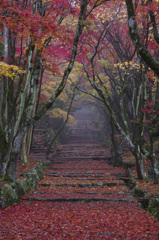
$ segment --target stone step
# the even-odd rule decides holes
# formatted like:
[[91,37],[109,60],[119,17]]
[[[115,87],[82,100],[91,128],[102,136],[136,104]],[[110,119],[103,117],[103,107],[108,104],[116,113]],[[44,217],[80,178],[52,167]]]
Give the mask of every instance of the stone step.
[[86,173],[70,173],[72,172],[68,173],[63,173],[59,172],[61,173],[57,172],[59,173],[55,172],[49,172],[49,175],[52,175],[54,177],[72,177],[70,178],[79,177],[83,177],[81,178],[86,177],[98,177],[96,178],[100,177],[104,177],[103,178],[107,175],[110,175],[110,173],[106,174],[108,173],[99,174],[95,174],[91,173],[92,174]]
[[67,160],[74,162],[76,160],[82,160],[86,162],[88,161],[86,160],[93,160],[101,162],[99,161],[104,160],[110,162],[111,158],[112,157],[105,156],[107,157],[93,157],[95,158],[91,157],[87,156],[89,157],[60,157],[62,158],[53,156],[52,159],[55,165],[56,164],[61,164],[66,163],[69,161]]
[[94,154],[90,153],[89,155],[89,152],[84,153],[80,153],[80,152],[78,153],[68,153],[70,154],[65,153],[61,153],[57,155],[57,159],[62,158],[83,158],[81,157],[88,158],[86,157],[91,158],[96,158],[98,159],[101,158],[99,159],[103,158],[107,158],[108,155],[104,154]]
[[[65,161],[70,159],[72,160],[76,158],[77,160],[86,159],[92,159],[105,160],[107,153],[105,149],[101,149],[104,147],[98,136],[99,131],[100,130],[96,128],[94,123],[92,119],[82,119],[81,118],[80,114],[79,117],[80,119],[77,119],[77,125],[73,127],[68,137],[62,140],[62,145],[64,145],[62,149],[62,150],[57,151],[55,155],[52,149],[50,152],[50,160],[52,157],[57,159],[57,161],[65,160]],[[35,154],[38,157],[45,157],[46,151],[47,153],[48,146],[45,142],[45,134],[48,128],[44,128],[39,125],[36,125],[34,131],[34,135],[31,149],[31,153]]]
[[25,197],[27,198],[22,198],[22,200],[33,201],[43,201],[60,202],[85,202],[96,201],[94,202],[100,201],[109,202],[107,201],[112,202],[124,202],[131,203],[134,201],[130,198],[125,198],[121,199],[113,198],[100,198],[96,197],[80,198],[74,197],[76,198],[47,198],[31,197]]
[[[115,169],[113,168],[94,168],[88,167],[90,168],[84,167],[78,167],[78,170],[93,171],[91,172],[99,170],[99,171],[103,170],[101,171],[111,171]],[[75,168],[69,167],[58,167],[60,168],[51,166],[50,168],[49,166],[49,169],[57,171],[56,170],[60,171],[58,170],[75,170]]]

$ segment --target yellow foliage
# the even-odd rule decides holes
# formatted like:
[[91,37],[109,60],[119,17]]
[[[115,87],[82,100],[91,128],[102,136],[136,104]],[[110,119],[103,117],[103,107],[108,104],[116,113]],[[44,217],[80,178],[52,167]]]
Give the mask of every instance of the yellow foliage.
[[[44,81],[42,85],[42,88],[41,93],[44,97],[48,99],[49,98],[51,97],[53,93],[58,87],[60,83],[61,79],[61,78],[53,76],[54,77],[52,77],[50,72],[46,72],[48,73],[48,75],[44,75]],[[59,99],[63,101],[64,102],[66,102],[68,99],[68,95],[66,91],[67,89],[67,85],[65,89],[63,92],[62,92],[58,98]]]
[[111,66],[111,64],[107,61],[109,60],[100,59],[102,60],[98,60],[98,61],[100,64],[102,66],[106,68],[112,67]]
[[[114,0],[110,2],[112,3],[110,4],[109,5],[109,1],[104,4],[108,5],[106,7],[107,11],[103,11],[103,10],[105,7],[103,4],[96,9],[96,20],[100,21],[100,22],[104,23],[112,21],[112,19],[118,19],[118,21],[122,22],[126,22],[127,20],[127,14],[125,5],[125,1],[118,0]],[[120,8],[119,6],[119,2],[121,2],[120,4]]]
[[157,82],[159,82],[159,79],[155,77],[154,76],[154,80],[155,84]]
[[53,0],[43,0],[44,4],[46,2],[51,2]]
[[78,70],[79,74],[83,69],[83,64],[79,63],[80,62],[75,62],[74,67],[74,69],[73,69],[76,73]]
[[103,84],[107,82],[109,82],[109,77],[103,74],[100,74],[98,75]]
[[20,68],[14,65],[10,65],[6,63],[2,62],[0,62],[0,76],[7,77],[11,78],[13,80],[18,74],[22,74],[27,72],[26,71],[18,69]]
[[[135,63],[131,61],[127,62],[126,62],[114,64],[114,67],[118,67],[122,70],[126,70],[128,67],[129,70],[133,70],[134,69],[139,70],[141,66],[140,67],[140,63]],[[144,65],[142,67],[144,70]]]
[[[67,112],[63,110],[62,110],[59,108],[55,108],[52,110],[47,112],[48,115],[52,118],[58,118],[63,120],[64,121],[66,120],[67,116]],[[69,114],[68,120],[68,124],[71,125],[76,125],[76,121],[74,117]]]
[[51,93],[50,93],[45,89],[46,90],[42,90],[41,94],[46,97],[49,98],[51,97]]
[[68,96],[66,92],[64,91],[63,91],[58,98],[64,102],[66,102],[68,100]]
[[[106,97],[111,96],[111,90],[109,82],[109,77],[103,74],[99,74],[98,77],[100,78],[100,82],[98,78],[96,82],[97,83],[101,82],[100,83],[100,86],[102,90],[102,91]],[[101,84],[102,82],[102,86]]]

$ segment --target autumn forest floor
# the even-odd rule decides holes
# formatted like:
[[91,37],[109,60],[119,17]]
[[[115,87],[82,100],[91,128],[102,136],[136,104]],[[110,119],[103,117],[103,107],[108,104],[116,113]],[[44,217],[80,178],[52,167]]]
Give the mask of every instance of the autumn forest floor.
[[159,223],[156,219],[141,208],[136,199],[133,198],[130,190],[125,184],[123,180],[126,177],[124,168],[115,168],[109,164],[110,156],[109,151],[100,145],[92,143],[87,143],[75,144],[71,144],[63,145],[62,149],[53,157],[51,167],[45,171],[44,179],[39,182],[37,189],[22,197],[22,201],[14,206],[1,210],[0,215],[0,239],[23,239],[34,240],[46,239],[63,240],[71,239],[76,240],[80,239],[84,240],[113,239],[132,240],[143,239],[151,240],[159,239]]
[[[84,120],[80,113],[78,117],[78,126],[73,129],[67,140],[62,146],[58,148],[56,154],[50,157],[51,165],[45,172],[43,180],[38,183],[37,189],[23,196],[21,202],[13,206],[0,210],[0,239],[7,240],[52,240],[79,240],[77,239],[88,240],[110,239],[119,240],[155,240],[159,239],[159,221],[157,220],[142,208],[138,202],[132,195],[132,190],[126,186],[125,181],[128,177],[127,172],[122,168],[113,167],[110,163],[110,153],[107,147],[98,141],[97,132],[92,121],[88,119]],[[20,162],[18,172],[18,177],[22,173],[28,171],[35,165],[39,159],[45,160],[46,147],[43,136],[44,131],[41,127],[34,136],[33,143],[33,153],[30,158],[29,164],[25,166]],[[147,191],[148,195],[158,194],[158,185],[154,185],[152,182],[138,181],[136,177],[136,170],[132,167],[131,173],[138,186]],[[124,162],[133,162],[134,160],[128,151],[123,157]]]

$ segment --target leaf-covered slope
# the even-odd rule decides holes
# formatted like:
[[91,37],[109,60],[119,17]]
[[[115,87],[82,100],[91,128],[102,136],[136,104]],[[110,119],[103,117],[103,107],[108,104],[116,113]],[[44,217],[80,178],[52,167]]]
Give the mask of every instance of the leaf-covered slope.
[[[100,146],[97,149],[96,159],[85,157],[94,152],[95,144],[86,145],[86,151],[83,159],[76,157],[79,154],[84,153],[84,145],[79,146],[77,151],[77,143],[75,150],[72,144],[62,149],[59,157],[54,159],[51,167],[45,171],[45,176],[43,180],[39,182],[38,188],[28,195],[23,196],[23,201],[19,204],[1,211],[0,220],[0,239],[75,239],[90,239],[94,240],[99,239],[124,239],[128,240],[137,239],[157,240],[159,237],[158,221],[142,209],[131,195],[130,191],[125,185],[121,178],[123,178],[125,173],[122,168],[113,168],[107,161],[100,157],[103,151],[106,155],[106,150]],[[76,151],[76,155],[69,160],[69,155],[71,150]],[[62,151],[65,151],[65,157],[62,159]],[[66,158],[67,153],[68,157]]]

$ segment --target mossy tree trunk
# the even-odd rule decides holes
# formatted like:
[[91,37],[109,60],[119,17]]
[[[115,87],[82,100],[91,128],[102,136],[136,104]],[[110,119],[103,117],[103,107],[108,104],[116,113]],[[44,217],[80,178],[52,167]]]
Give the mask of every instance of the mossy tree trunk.
[[[125,74],[124,84],[121,88],[121,85],[118,89],[119,97],[118,95],[119,100],[119,104],[118,107],[120,111],[118,111],[118,114],[120,114],[120,121],[115,108],[113,108],[112,100],[107,95],[98,84],[97,84],[95,75],[93,73],[93,77],[91,77],[86,66],[83,61],[84,70],[85,70],[88,79],[93,88],[95,89],[104,105],[108,111],[110,116],[111,120],[119,133],[123,136],[123,138],[129,149],[135,157],[136,161],[136,165],[138,176],[138,178],[142,180],[146,178],[146,174],[144,168],[143,155],[140,150],[140,146],[138,142],[136,145],[132,142],[131,137],[131,130],[129,126],[129,120],[131,120],[127,118],[127,110],[126,112],[127,106],[127,102],[125,102],[124,98],[128,85],[128,78]],[[135,116],[136,120],[138,119],[141,112],[139,108],[139,103],[143,101],[143,98],[141,98],[140,88],[137,95],[138,99],[139,100],[133,99],[133,101],[135,112]],[[94,68],[93,61],[93,56],[91,60],[92,68]],[[134,124],[139,124],[137,120],[136,123],[134,121]],[[137,91],[134,87],[133,91]],[[140,133],[143,133],[142,128]],[[141,86],[143,84],[142,80],[141,82]],[[143,86],[143,90],[144,92],[144,88]],[[117,148],[116,151],[117,153]]]
[[136,165],[137,175],[140,180],[142,180],[146,178],[146,175],[144,167],[144,156],[139,149],[135,148],[133,152],[134,157],[135,155]]
[[110,119],[111,132],[110,136],[111,140],[111,149],[112,159],[112,163],[114,167],[120,167],[122,164],[122,148],[119,142],[116,141],[115,132],[115,127],[112,119]]
[[[19,78],[19,85],[17,91],[13,92],[14,88],[14,81],[12,81],[13,85],[11,84],[6,85],[6,80],[1,86],[1,94],[2,100],[0,104],[1,113],[0,118],[0,156],[1,176],[11,180],[15,182],[17,171],[17,165],[20,154],[21,145],[25,135],[28,131],[31,126],[44,115],[47,110],[52,106],[57,98],[63,90],[67,82],[68,77],[73,67],[77,51],[78,44],[83,30],[85,21],[87,17],[87,6],[89,2],[86,0],[81,0],[81,6],[76,31],[73,43],[72,52],[68,66],[65,70],[61,82],[59,86],[52,95],[50,99],[45,103],[37,113],[37,114],[32,116],[32,112],[36,99],[38,84],[39,75],[41,64],[41,51],[35,49],[35,45],[30,41],[27,49],[23,67],[25,70],[27,65],[27,73],[25,77],[23,73]],[[10,106],[10,109],[7,107]],[[12,94],[8,93],[12,92]],[[30,144],[30,137],[29,142]]]
[[149,132],[150,144],[150,149],[148,150],[144,148],[143,147],[142,151],[147,158],[150,159],[151,162],[150,165],[151,170],[153,179],[155,184],[159,184],[159,160],[157,154],[155,152],[154,138],[151,132]]
[[[128,20],[129,34],[136,49],[141,57],[144,61],[155,73],[159,78],[159,61],[154,58],[150,53],[147,48],[143,43],[141,40],[137,25],[135,18],[135,14],[134,5],[132,0],[125,0],[127,8],[128,16]],[[149,11],[150,16],[153,27],[153,30],[154,38],[157,44],[159,44],[159,38],[157,29],[156,18],[155,14],[151,11]],[[147,3],[152,1],[151,0],[147,2]]]

